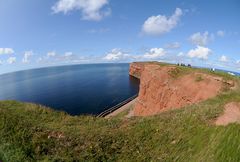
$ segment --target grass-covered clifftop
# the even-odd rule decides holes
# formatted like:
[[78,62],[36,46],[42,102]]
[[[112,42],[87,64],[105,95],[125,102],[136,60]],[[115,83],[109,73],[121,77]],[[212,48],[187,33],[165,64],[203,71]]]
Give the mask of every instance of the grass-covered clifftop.
[[92,117],[93,116],[72,116],[38,105],[13,101],[0,101],[0,159],[7,162],[28,161],[152,161],[235,161],[240,161],[240,149],[239,145],[240,141],[240,125],[236,124],[230,124],[226,126],[216,126],[214,123],[215,119],[223,112],[225,104],[234,101],[240,102],[240,91],[238,89],[225,91],[216,97],[200,103],[185,107],[181,109],[166,112],[150,117],[135,117],[128,119],[119,117],[108,119]]
[[201,103],[181,109],[164,113],[156,116],[143,118],[121,119],[106,119],[87,116],[73,117],[61,112],[57,112],[37,105],[20,103],[13,101],[4,101],[0,102],[0,158],[4,161],[12,162],[21,161],[75,161],[113,161],[117,160],[122,161],[150,161],[148,160],[163,161],[240,161],[240,150],[239,146],[240,140],[240,125],[236,124],[231,124],[225,127],[221,126],[215,126],[212,121],[223,111],[224,104],[230,101],[240,101],[240,96],[239,92],[232,92]]

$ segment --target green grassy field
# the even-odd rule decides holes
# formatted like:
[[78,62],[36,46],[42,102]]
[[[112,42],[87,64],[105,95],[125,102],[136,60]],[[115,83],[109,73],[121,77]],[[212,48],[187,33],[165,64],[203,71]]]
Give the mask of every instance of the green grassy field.
[[[209,162],[214,161],[220,162],[233,161],[233,162],[240,161],[240,124],[230,124],[227,126],[214,126],[214,120],[223,112],[225,103],[236,101],[240,101],[240,92],[238,88],[235,90],[229,90],[221,94],[216,97],[203,102],[176,110],[170,111],[151,117],[135,117],[127,119],[120,115],[118,117],[110,119],[98,118],[90,116],[73,116],[38,105],[13,101],[0,101],[0,160],[8,162],[37,161],[188,161],[205,161]],[[224,74],[220,74],[227,77],[231,77]]]
[[62,112],[57,112],[44,107],[32,104],[26,104],[13,101],[0,101],[0,156],[3,161],[75,161],[113,161],[117,160],[122,161],[147,161],[151,160],[156,161],[234,161],[240,161],[240,149],[239,145],[240,141],[240,125],[236,124],[231,124],[225,127],[221,126],[215,126],[213,123],[214,119],[223,111],[224,104],[231,101],[240,101],[240,96],[238,92],[229,92],[213,99],[181,109],[168,112],[152,117],[125,119],[118,118],[114,119],[106,119],[87,116],[70,116]]

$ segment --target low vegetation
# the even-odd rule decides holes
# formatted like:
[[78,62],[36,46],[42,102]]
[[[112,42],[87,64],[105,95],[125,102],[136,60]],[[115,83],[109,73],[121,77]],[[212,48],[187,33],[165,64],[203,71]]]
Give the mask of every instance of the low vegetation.
[[205,79],[200,75],[198,75],[195,80],[197,82],[203,81]]
[[213,122],[217,116],[223,112],[224,104],[233,101],[240,101],[240,96],[239,92],[230,92],[207,101],[181,109],[168,112],[152,117],[124,119],[126,118],[109,119],[97,118],[89,116],[70,116],[62,112],[54,111],[38,105],[28,104],[12,101],[6,101],[0,102],[0,158],[4,161],[70,161],[113,161],[117,160],[126,161],[147,161],[151,160],[174,161],[239,161],[240,148],[238,147],[240,140],[240,125],[236,124],[231,124],[225,127],[221,126],[215,126]]
[[240,149],[239,145],[240,141],[240,125],[236,124],[230,124],[226,126],[217,126],[213,123],[217,117],[223,113],[224,105],[232,101],[240,102],[240,93],[239,89],[225,91],[216,97],[197,104],[185,107],[181,109],[165,112],[161,114],[149,117],[141,117],[125,118],[126,113],[124,112],[115,118],[107,119],[90,116],[71,116],[63,112],[56,111],[39,105],[14,101],[0,101],[0,160],[8,162],[37,161],[209,161],[217,161],[221,162],[232,161],[240,161]]

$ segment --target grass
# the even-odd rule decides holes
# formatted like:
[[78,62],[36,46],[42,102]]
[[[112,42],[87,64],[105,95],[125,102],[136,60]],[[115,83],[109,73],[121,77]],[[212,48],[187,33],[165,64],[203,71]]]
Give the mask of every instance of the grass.
[[195,81],[198,82],[205,80],[204,79],[201,75],[197,75]]
[[115,116],[113,117],[116,118],[123,119],[124,118],[128,115],[131,110],[133,106],[131,106],[133,105],[129,106],[129,108],[123,111]]
[[155,116],[143,118],[122,119],[118,118],[110,119],[97,118],[89,116],[70,116],[62,112],[59,112],[37,105],[12,101],[0,101],[0,159],[10,162],[25,161],[152,161],[240,161],[239,155],[240,151],[239,145],[240,139],[240,125],[232,124],[225,127],[212,125],[212,121],[223,112],[223,107],[225,103],[233,101],[240,101],[240,96],[239,92],[233,91],[217,96],[217,97],[198,104],[186,107],[182,109],[166,112]]
[[161,114],[149,117],[136,117],[128,119],[122,117],[127,113],[124,112],[115,118],[107,119],[90,116],[71,116],[63,112],[56,111],[39,105],[14,101],[0,101],[0,160],[8,162],[37,161],[188,161],[214,161],[222,162],[231,161],[240,161],[240,149],[239,145],[240,141],[240,125],[236,124],[231,124],[225,127],[221,126],[216,126],[212,123],[223,112],[225,104],[233,101],[240,102],[240,89],[235,90],[229,90],[213,98],[200,103],[185,107],[181,109],[165,112]]
[[176,79],[182,76],[190,73],[191,71],[192,70],[188,67],[177,67],[173,69],[169,72],[169,74],[172,78]]

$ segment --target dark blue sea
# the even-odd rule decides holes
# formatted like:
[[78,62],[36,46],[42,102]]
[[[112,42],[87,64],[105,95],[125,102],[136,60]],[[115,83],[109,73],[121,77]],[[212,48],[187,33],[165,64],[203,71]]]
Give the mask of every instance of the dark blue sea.
[[22,71],[0,75],[0,100],[15,100],[36,103],[51,107],[51,108],[64,111],[72,115],[89,114],[96,115],[130,97],[138,93],[139,89],[139,80],[133,77],[129,76],[128,72],[129,70],[129,64],[91,64],[87,65],[76,65],[66,66],[52,67]]

